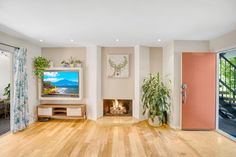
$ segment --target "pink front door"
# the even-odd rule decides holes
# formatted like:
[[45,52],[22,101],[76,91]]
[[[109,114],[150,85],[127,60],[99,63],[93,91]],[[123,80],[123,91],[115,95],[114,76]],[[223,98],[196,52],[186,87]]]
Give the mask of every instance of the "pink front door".
[[215,129],[216,117],[216,53],[182,53],[182,112],[182,129],[187,130],[210,130]]

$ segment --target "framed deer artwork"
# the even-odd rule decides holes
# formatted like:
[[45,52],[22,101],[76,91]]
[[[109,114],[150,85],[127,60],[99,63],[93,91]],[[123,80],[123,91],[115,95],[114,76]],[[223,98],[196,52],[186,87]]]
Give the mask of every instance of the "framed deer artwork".
[[127,54],[123,55],[125,54],[110,54],[109,56],[108,54],[107,61],[107,76],[110,78],[125,78],[129,77],[129,55]]

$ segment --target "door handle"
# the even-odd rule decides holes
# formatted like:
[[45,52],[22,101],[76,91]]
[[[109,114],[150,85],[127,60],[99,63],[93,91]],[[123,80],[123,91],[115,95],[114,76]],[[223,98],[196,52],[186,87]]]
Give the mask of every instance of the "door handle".
[[183,83],[182,88],[182,94],[183,100],[183,104],[186,104],[187,98],[187,84],[185,83]]

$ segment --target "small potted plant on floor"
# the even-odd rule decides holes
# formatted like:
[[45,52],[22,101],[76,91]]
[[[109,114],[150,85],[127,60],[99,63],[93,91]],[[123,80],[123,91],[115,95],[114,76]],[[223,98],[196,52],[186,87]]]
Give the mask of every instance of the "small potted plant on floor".
[[160,77],[159,73],[155,74],[150,74],[149,77],[144,80],[142,87],[142,93],[143,91],[142,99],[144,111],[143,114],[146,114],[147,112],[148,117],[148,121],[150,125],[155,126],[160,126],[167,122],[167,114],[169,113],[170,109],[170,88],[169,88],[164,84],[160,78]]
[[43,74],[43,73],[45,70],[46,69],[50,67],[50,60],[47,59],[43,57],[36,57],[33,59],[34,73],[38,78],[41,78]]

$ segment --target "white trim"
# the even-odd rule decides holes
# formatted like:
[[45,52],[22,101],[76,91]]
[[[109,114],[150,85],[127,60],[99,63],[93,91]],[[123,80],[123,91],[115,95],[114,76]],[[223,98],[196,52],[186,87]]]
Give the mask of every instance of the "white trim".
[[79,86],[80,96],[75,98],[73,97],[42,97],[41,95],[41,91],[42,83],[41,79],[38,79],[38,96],[39,100],[65,100],[69,101],[71,100],[78,101],[82,100],[83,96],[83,90],[82,92],[83,86],[83,69],[81,68],[70,68],[58,67],[54,67],[52,68],[46,69],[46,71],[77,71],[81,72],[79,74],[79,81],[80,85]]
[[217,131],[219,127],[218,120],[219,116],[218,118],[219,103],[219,76],[218,78],[219,74],[219,53],[217,53],[216,56],[216,112],[215,110],[216,114],[216,129]]
[[10,53],[10,64],[11,68],[10,83],[11,81],[10,87],[11,85],[10,91],[11,89],[10,94],[10,132],[12,132],[12,124],[14,123],[13,120],[14,115],[13,114],[13,101],[14,103],[13,99],[14,91],[13,93],[14,89],[14,78],[13,80],[14,76],[14,69],[13,65],[14,61],[14,56],[13,58],[14,53],[12,53],[14,52]]
[[235,49],[236,51],[236,45],[226,48],[220,49],[214,52],[219,53],[231,51]]
[[[179,127],[182,131],[182,104],[183,106],[182,101],[182,87],[179,88],[181,88],[181,94],[180,92],[181,96],[179,101],[180,105],[180,110],[179,108],[180,112],[180,124],[179,122],[180,126]],[[181,81],[180,84],[182,86],[182,56],[183,52],[181,52],[181,62],[180,60],[181,67],[180,72],[181,70],[180,78],[181,76],[180,81]]]
[[236,141],[236,138],[223,131],[219,129],[217,129],[216,132],[234,141]]

